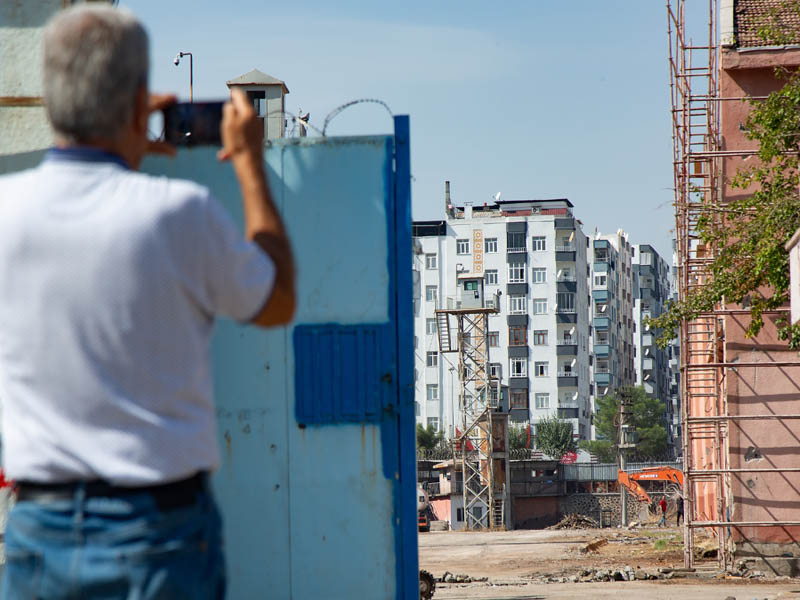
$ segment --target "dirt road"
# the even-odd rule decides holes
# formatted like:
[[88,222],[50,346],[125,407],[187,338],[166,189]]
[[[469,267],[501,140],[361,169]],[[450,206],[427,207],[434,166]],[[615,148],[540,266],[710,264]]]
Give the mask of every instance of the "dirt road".
[[[437,578],[447,573],[467,575],[473,579],[486,577],[489,581],[464,584],[438,583],[434,599],[557,599],[586,600],[596,598],[613,598],[617,600],[717,600],[733,597],[742,600],[761,599],[778,600],[800,599],[800,580],[757,578],[724,577],[715,571],[715,560],[694,574],[675,573],[676,577],[668,580],[638,581],[581,582],[582,575],[591,570],[628,568],[643,575],[683,566],[681,534],[678,529],[646,528],[632,531],[611,529],[554,531],[544,530],[522,530],[503,532],[435,532],[420,534],[419,541],[420,568],[428,570]],[[582,553],[580,547],[597,538],[608,541],[594,552]],[[574,576],[579,582],[569,582]]]

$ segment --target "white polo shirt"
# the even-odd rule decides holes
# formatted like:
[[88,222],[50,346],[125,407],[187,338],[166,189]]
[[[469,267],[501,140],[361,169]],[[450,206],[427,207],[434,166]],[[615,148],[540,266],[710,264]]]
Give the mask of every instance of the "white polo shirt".
[[219,460],[210,368],[210,337],[215,314],[249,321],[265,305],[274,284],[275,264],[255,245],[247,241],[206,188],[190,182],[146,175],[129,170],[120,159],[91,149],[53,150],[38,168],[0,178],[0,401],[2,405],[3,464],[8,478],[41,482],[58,482],[101,478],[120,485],[143,485],[177,480],[217,466]]

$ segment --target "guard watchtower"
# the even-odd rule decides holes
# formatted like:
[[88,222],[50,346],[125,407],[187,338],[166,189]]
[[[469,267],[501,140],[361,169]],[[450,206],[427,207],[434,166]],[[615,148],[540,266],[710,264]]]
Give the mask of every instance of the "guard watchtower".
[[[468,529],[497,528],[505,526],[506,513],[507,453],[507,429],[508,415],[500,411],[500,379],[490,370],[488,316],[499,312],[499,293],[485,298],[483,274],[459,272],[457,276],[457,295],[455,299],[447,298],[446,307],[435,310],[440,349],[442,353],[458,353],[459,380],[460,384],[459,403],[462,419],[462,428],[456,430],[453,442],[454,464],[460,463],[463,476],[463,496],[465,524]],[[452,335],[452,329],[457,333],[454,341]]]
[[290,92],[284,82],[262,72],[257,69],[253,69],[249,72],[226,82],[227,86],[231,89],[238,88],[245,92],[253,103],[257,116],[263,123],[264,139],[282,138],[284,134],[285,126],[284,112],[285,108],[285,95]]

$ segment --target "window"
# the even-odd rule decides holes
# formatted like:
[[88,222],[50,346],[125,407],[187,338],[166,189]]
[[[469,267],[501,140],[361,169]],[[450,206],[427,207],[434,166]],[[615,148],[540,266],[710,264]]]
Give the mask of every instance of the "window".
[[431,401],[435,401],[439,399],[439,388],[438,384],[428,384],[426,387],[426,396],[427,400]]
[[438,367],[438,352],[434,351],[428,351],[426,354],[426,367]]
[[534,373],[535,377],[545,377],[549,376],[549,362],[535,362]]
[[652,257],[653,255],[649,252],[644,252],[640,253],[640,264],[643,265],[652,265]]
[[499,331],[490,331],[488,334],[488,345],[491,347],[499,347]]
[[509,346],[523,346],[527,345],[527,328],[523,326],[510,326],[509,329]]
[[456,509],[456,519],[459,523],[464,521],[464,509],[460,507]]
[[470,254],[470,239],[458,239],[456,245],[456,253],[459,255],[463,255]]
[[426,289],[426,301],[433,302],[437,301],[437,286],[426,286],[425,291]]
[[425,254],[426,270],[436,270],[438,267],[438,258],[436,254]]
[[419,402],[415,401],[415,416],[418,417],[420,416],[420,406]]
[[542,283],[546,283],[547,278],[546,275],[546,268],[542,267],[543,268],[535,267],[532,270],[532,279],[531,283],[535,284]]
[[510,389],[510,407],[517,409],[528,409],[528,391],[524,389]]
[[439,431],[439,421],[438,417],[428,417],[427,419],[427,423],[428,427],[432,427],[435,431]]
[[605,274],[596,274],[594,277],[594,283],[595,287],[606,287],[607,285],[607,275]]
[[548,330],[535,330],[533,333],[533,344],[537,346],[543,346],[548,344]]
[[486,285],[497,285],[498,281],[498,270],[485,270],[485,281]]
[[497,253],[498,249],[497,238],[486,238],[484,243],[484,247],[485,253]]
[[509,314],[526,314],[527,310],[527,301],[526,296],[522,295],[509,295],[508,297],[509,305]]
[[525,233],[519,232],[507,232],[507,250],[509,253],[518,252],[526,252],[526,240]]
[[549,409],[549,393],[535,393],[535,409]]
[[510,377],[527,377],[527,359],[525,358],[514,357],[509,359],[510,371]]
[[525,276],[526,272],[525,263],[514,264],[516,263],[512,263],[508,265],[508,283],[523,283],[526,281]]
[[501,363],[489,363],[489,373],[490,377],[501,379]]
[[563,292],[556,294],[557,306],[557,312],[564,313],[575,313],[575,293],[569,293]]
[[433,318],[427,318],[426,321],[426,334],[431,335],[435,334],[436,332],[436,320]]
[[547,299],[532,299],[533,310],[532,311],[534,315],[541,315],[547,313]]
[[533,236],[532,239],[532,251],[546,251],[546,238],[543,236]]

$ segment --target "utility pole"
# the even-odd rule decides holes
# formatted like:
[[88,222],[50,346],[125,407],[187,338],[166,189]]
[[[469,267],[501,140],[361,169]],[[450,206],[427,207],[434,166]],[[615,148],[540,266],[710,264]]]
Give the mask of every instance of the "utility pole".
[[[633,401],[631,389],[627,386],[618,389],[617,393],[618,403],[618,417],[617,415],[618,427],[617,451],[619,470],[626,472],[626,453],[629,448],[635,448],[637,435],[632,420],[632,405]],[[627,496],[625,486],[620,486],[621,516],[621,523],[624,527],[628,525],[627,513]]]

